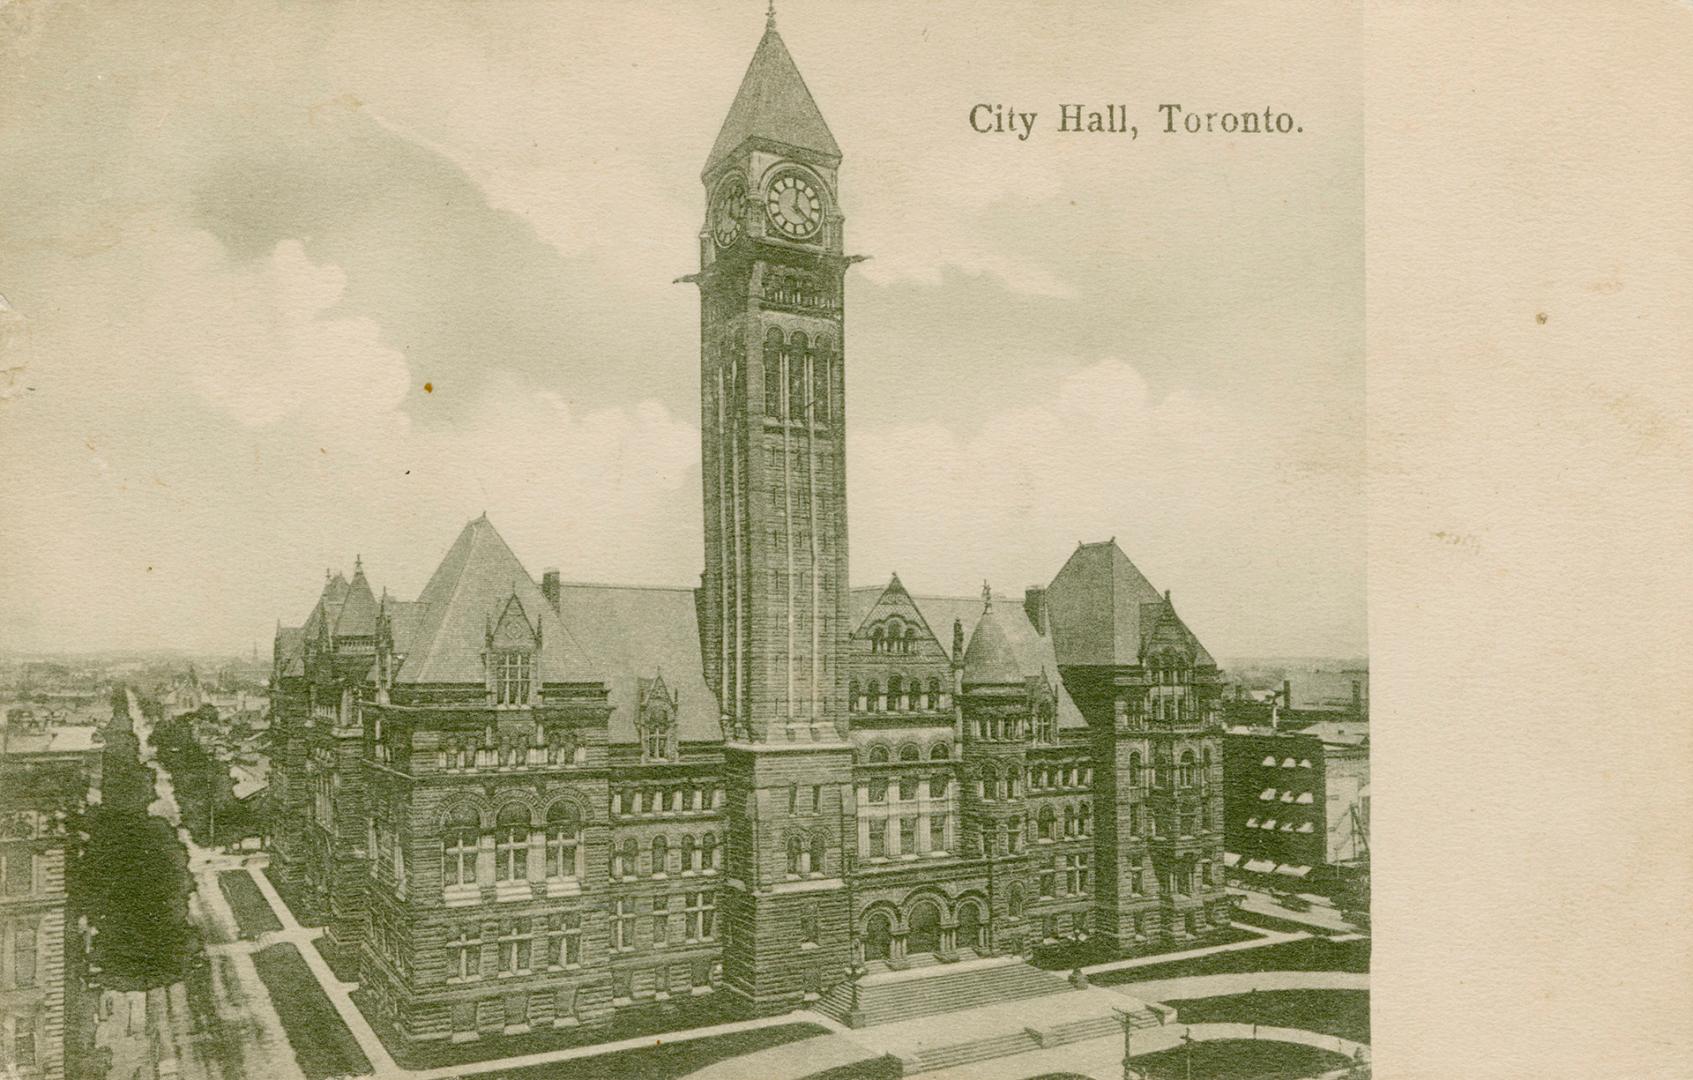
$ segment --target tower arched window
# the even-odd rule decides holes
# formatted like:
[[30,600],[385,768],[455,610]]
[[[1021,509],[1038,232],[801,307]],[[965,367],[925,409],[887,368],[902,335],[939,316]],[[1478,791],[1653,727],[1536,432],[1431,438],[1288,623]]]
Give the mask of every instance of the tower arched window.
[[902,682],[899,675],[891,675],[888,680],[888,701],[890,710],[899,710],[903,708],[901,697]]
[[868,761],[872,764],[883,764],[888,763],[890,759],[889,752],[886,746],[878,744],[871,747],[868,752]]
[[1082,835],[1091,835],[1092,829],[1092,812],[1091,803],[1083,802],[1079,811],[1079,827]]
[[1037,835],[1040,840],[1055,840],[1057,816],[1051,805],[1041,807],[1037,819]]
[[716,836],[712,833],[708,833],[703,837],[701,852],[702,870],[715,870],[718,864],[719,849]]
[[832,343],[828,337],[818,337],[812,353],[812,383],[813,419],[820,423],[826,423],[832,418],[831,397],[829,390],[829,371],[832,360]]
[[938,708],[942,707],[941,691],[941,685],[938,678],[930,678],[928,682],[928,699],[930,708]]
[[782,334],[779,329],[771,328],[766,335],[763,352],[763,370],[764,410],[767,417],[778,418],[782,416],[782,395],[783,387],[781,367]]
[[905,631],[902,643],[902,652],[909,654],[914,653],[916,644],[916,637],[914,628],[908,627]]
[[788,418],[795,422],[804,422],[808,416],[807,400],[809,387],[807,373],[808,339],[803,332],[795,332],[790,338],[788,353]]
[[1129,783],[1131,787],[1140,787],[1143,783],[1143,774],[1142,759],[1139,752],[1132,752],[1129,761]]
[[884,650],[885,640],[884,631],[879,627],[872,631],[871,638],[871,650],[873,654],[881,654]]
[[1067,805],[1064,810],[1064,836],[1069,837],[1077,836],[1077,816],[1075,808]]
[[813,874],[825,874],[825,862],[827,839],[823,832],[819,830],[810,836],[809,864],[806,871]]
[[668,843],[665,836],[660,835],[653,838],[651,848],[651,860],[652,874],[657,875],[667,873],[668,853]]
[[985,800],[994,800],[998,798],[998,773],[990,766],[984,766],[981,773],[980,790],[981,797]]
[[789,832],[786,840],[787,856],[787,875],[792,876],[798,876],[800,872],[800,864],[803,847],[801,839],[797,832]]
[[849,680],[849,709],[853,711],[859,711],[862,706],[860,694],[860,685],[857,679],[855,678]]
[[1185,787],[1192,786],[1195,781],[1195,758],[1192,750],[1185,750],[1182,755],[1180,763],[1179,776],[1180,784]]

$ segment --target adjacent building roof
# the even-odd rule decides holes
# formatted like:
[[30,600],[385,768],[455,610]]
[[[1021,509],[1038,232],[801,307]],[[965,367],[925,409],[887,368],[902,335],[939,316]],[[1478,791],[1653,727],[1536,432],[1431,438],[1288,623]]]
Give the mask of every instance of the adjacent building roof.
[[[1086,722],[1061,681],[1051,635],[1041,633],[1029,619],[1021,597],[1008,597],[994,592],[992,596],[996,624],[1003,633],[1020,676],[1041,676],[1055,687],[1057,698],[1057,719],[1060,728],[1086,728]],[[907,593],[923,618],[947,648],[954,622],[960,622],[968,641],[983,611],[981,596],[943,596]],[[852,588],[850,595],[850,619],[855,632],[875,610],[884,589],[878,586]]]
[[814,152],[838,162],[841,152],[772,20],[765,31],[711,151],[704,170],[708,173],[749,139],[759,138]]
[[343,597],[334,613],[332,632],[336,637],[366,637],[375,635],[379,610],[377,602],[362,569],[362,564],[356,564],[354,578],[347,584]]
[[484,681],[483,655],[495,622],[508,612],[513,597],[519,602],[523,619],[538,633],[538,671],[543,682],[585,682],[601,680],[601,665],[556,615],[536,585],[484,514],[466,525],[419,596],[418,604],[424,609],[409,653],[404,656],[396,673],[400,683],[475,683]]
[[567,583],[560,588],[560,608],[564,622],[585,636],[591,635],[603,665],[612,709],[608,738],[612,743],[635,743],[641,679],[662,678],[666,687],[677,699],[676,717],[680,741],[709,741],[722,739],[716,697],[704,680],[695,598],[692,589]]

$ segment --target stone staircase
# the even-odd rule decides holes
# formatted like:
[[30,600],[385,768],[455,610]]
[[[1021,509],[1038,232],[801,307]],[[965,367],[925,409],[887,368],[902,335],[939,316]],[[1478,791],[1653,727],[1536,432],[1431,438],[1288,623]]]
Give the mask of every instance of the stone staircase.
[[995,1003],[1030,998],[1069,990],[1069,985],[1063,976],[1044,971],[1011,957],[1002,962],[979,962],[956,970],[942,964],[916,966],[906,971],[868,974],[859,981],[855,1009],[851,983],[839,984],[815,1004],[814,1009],[855,1028],[946,1013]]

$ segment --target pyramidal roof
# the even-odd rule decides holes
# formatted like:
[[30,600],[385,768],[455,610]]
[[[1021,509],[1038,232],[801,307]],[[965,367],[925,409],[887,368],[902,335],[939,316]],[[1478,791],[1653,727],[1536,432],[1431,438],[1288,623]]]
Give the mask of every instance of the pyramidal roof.
[[598,665],[564,626],[537,586],[484,514],[465,526],[418,598],[423,613],[413,633],[411,653],[402,660],[398,680],[410,683],[481,683],[485,677],[482,656],[487,649],[489,634],[497,626],[507,632],[518,617],[539,631],[538,675],[545,682],[599,681]]
[[1023,682],[1023,672],[1007,635],[995,615],[990,601],[985,603],[965,651],[963,673],[964,684],[1015,684]]
[[1138,665],[1144,638],[1153,628],[1151,605],[1163,605],[1164,598],[1126,556],[1114,540],[1078,546],[1047,590],[1051,629],[1058,664],[1066,666],[1093,666]]
[[362,564],[356,564],[354,578],[347,585],[333,628],[333,634],[338,637],[372,636],[376,633],[379,607],[362,569]]
[[841,152],[771,18],[708,158],[705,169],[707,173],[749,139],[758,138],[814,152],[838,162]]

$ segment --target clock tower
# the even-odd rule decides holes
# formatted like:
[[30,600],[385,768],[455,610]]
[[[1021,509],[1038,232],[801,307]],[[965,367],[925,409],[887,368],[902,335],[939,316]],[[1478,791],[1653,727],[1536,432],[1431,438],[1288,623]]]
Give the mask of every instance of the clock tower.
[[790,1008],[846,978],[850,961],[850,914],[846,886],[856,833],[845,687],[848,554],[844,473],[843,290],[846,265],[837,181],[841,153],[771,18],[703,170],[706,221],[700,235],[702,463],[705,563],[697,602],[705,673],[718,698],[724,741],[728,836],[722,896],[725,983],[763,1012]]

